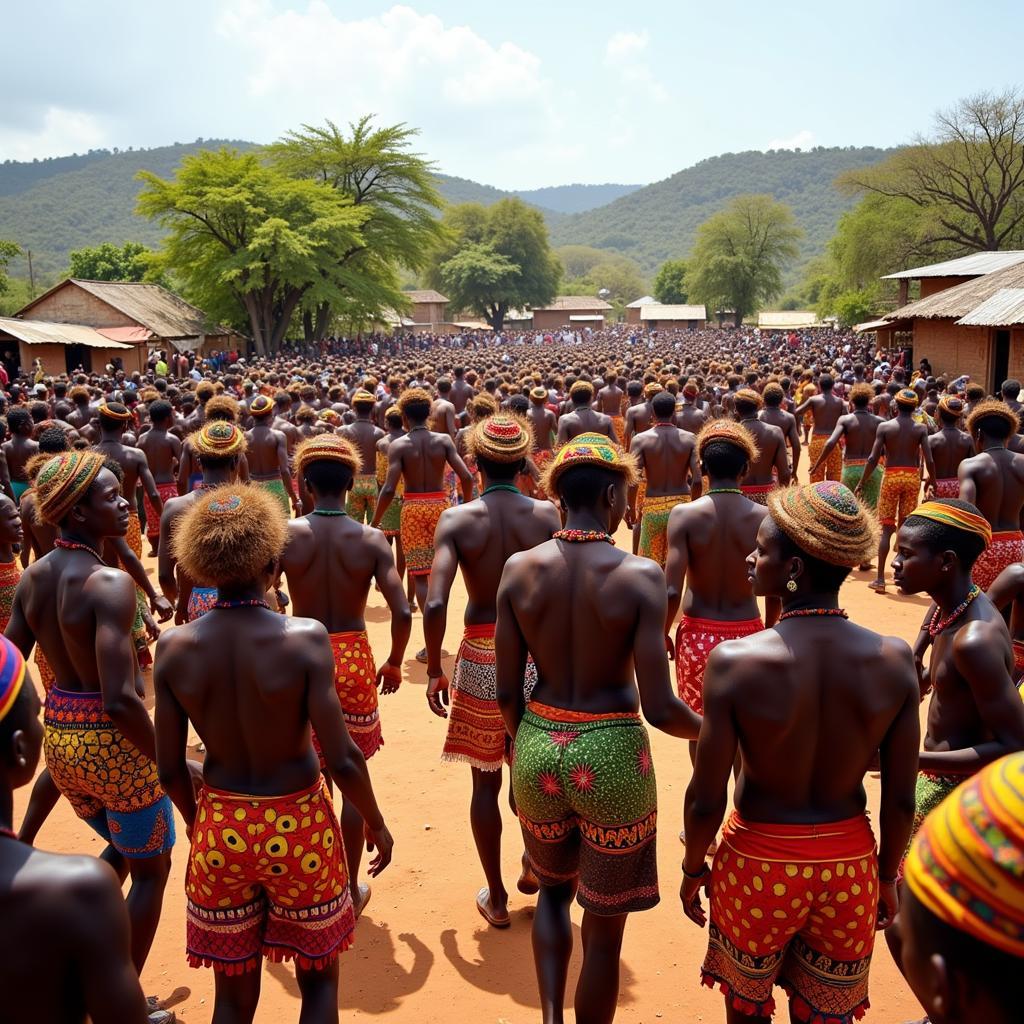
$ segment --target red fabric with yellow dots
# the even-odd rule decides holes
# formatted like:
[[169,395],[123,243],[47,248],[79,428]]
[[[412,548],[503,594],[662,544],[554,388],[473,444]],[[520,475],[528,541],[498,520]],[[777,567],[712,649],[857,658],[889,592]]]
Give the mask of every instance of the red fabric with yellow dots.
[[709,949],[702,969],[705,985],[719,984],[733,1008],[747,1014],[769,1016],[774,1008],[773,987],[777,983],[789,994],[795,1019],[820,1024],[846,1024],[863,1015],[868,1006],[868,974],[874,941],[878,896],[878,876],[875,841],[866,816],[817,825],[782,825],[745,822],[735,811],[726,825],[712,871]]
[[232,976],[258,967],[261,955],[273,961],[295,960],[306,969],[325,969],[351,942],[355,922],[342,837],[328,791],[322,779],[305,792],[279,796],[249,796],[205,788],[200,795],[186,880],[188,960],[192,967],[209,966]]

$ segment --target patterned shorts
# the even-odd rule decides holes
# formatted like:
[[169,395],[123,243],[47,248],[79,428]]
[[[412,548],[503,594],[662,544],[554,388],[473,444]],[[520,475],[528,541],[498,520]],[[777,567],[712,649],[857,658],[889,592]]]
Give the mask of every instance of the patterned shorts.
[[[366,759],[372,757],[383,744],[376,685],[376,667],[366,631],[336,632],[329,635],[335,664],[335,686],[348,732]],[[323,769],[325,764],[315,733],[312,739]]]
[[[841,478],[843,461],[841,447],[837,444],[830,452],[825,462],[811,475],[810,480],[813,483],[829,480],[839,481]],[[809,446],[809,452],[810,466],[815,463],[823,450],[828,440],[829,435],[812,434]]]
[[364,475],[360,474],[355,476],[353,483],[346,502],[346,511],[349,517],[360,523],[364,522],[368,524],[372,521],[376,506],[378,494],[377,478],[372,474]]
[[261,478],[253,477],[249,478],[251,483],[267,491],[279,504],[286,519],[291,516],[291,506],[287,491],[279,474],[272,477]]
[[[866,464],[867,459],[847,459],[844,463],[841,482],[852,491],[860,484]],[[877,465],[871,476],[865,483],[861,493],[862,501],[871,509],[877,509],[881,486],[882,472]]]
[[69,801],[76,814],[126,858],[139,859],[168,853],[174,845],[175,833],[171,802],[159,784],[156,764],[137,749],[107,717],[100,692],[78,693],[53,688],[48,694],[44,715],[44,749],[46,764],[58,789]]
[[1024,560],[1024,535],[1019,531],[993,532],[991,542],[976,560],[972,570],[972,579],[983,591],[987,591],[1005,568],[1010,565]]
[[709,944],[701,975],[709,987],[719,984],[731,1006],[751,1015],[769,1016],[776,1005],[771,993],[776,982],[789,993],[793,1019],[848,1024],[863,1014],[868,1004],[868,975],[874,942],[878,895],[878,872],[874,838],[866,816],[819,825],[748,824],[734,812],[727,824],[712,868]]
[[[146,517],[146,536],[153,543],[160,535],[160,518],[150,500],[148,493],[144,493],[144,506]],[[171,499],[178,496],[177,486],[176,482],[156,483],[157,492],[164,504]]]
[[684,615],[678,624],[675,641],[675,654],[678,696],[697,714],[703,714],[703,678],[707,660],[714,648],[728,640],[741,638],[764,630],[764,624],[760,618],[734,621],[722,621],[697,618]]
[[194,621],[212,609],[218,598],[218,588],[205,588],[193,587],[190,593],[187,605],[187,617],[189,622]]
[[925,819],[941,802],[969,776],[965,774],[941,774],[928,771],[919,771],[915,789],[915,810],[911,834],[898,870],[898,878],[902,880],[905,860],[910,851],[914,839]]
[[[465,762],[482,771],[499,770],[506,756],[507,731],[496,698],[495,624],[483,624],[466,627],[455,665],[447,730],[442,756],[442,760]],[[524,683],[525,696],[528,701],[536,683],[536,669],[532,658],[528,658]]]
[[616,442],[621,446],[624,446],[625,426],[625,416],[611,416],[612,424]]
[[887,467],[883,474],[877,508],[879,522],[884,526],[902,526],[904,521],[918,505],[921,484],[920,479],[920,470],[916,467]]
[[400,528],[408,575],[429,575],[434,555],[434,534],[441,515],[449,506],[448,495],[444,492],[406,493],[403,499]]
[[741,484],[741,490],[743,494],[751,500],[767,508],[769,495],[779,488],[776,482],[766,484],[746,485]]
[[667,527],[671,511],[679,504],[690,503],[690,494],[676,494],[661,496],[646,496],[641,523],[639,546],[639,554],[655,561],[664,568],[667,556]]
[[283,796],[248,796],[206,788],[200,793],[186,878],[187,912],[186,927],[188,960],[192,967],[208,966],[231,976],[258,968],[261,955],[272,961],[295,960],[305,969],[325,969],[351,944],[355,921],[342,838],[330,797],[322,778],[306,791]]
[[952,478],[944,478],[936,480],[935,498],[959,498],[960,492],[960,483],[958,477]]
[[527,854],[540,881],[551,886],[577,880],[577,900],[583,908],[600,915],[614,915],[651,908],[659,902],[656,851],[657,792],[648,735],[637,714],[584,714],[530,702],[518,729],[513,752],[512,783]]

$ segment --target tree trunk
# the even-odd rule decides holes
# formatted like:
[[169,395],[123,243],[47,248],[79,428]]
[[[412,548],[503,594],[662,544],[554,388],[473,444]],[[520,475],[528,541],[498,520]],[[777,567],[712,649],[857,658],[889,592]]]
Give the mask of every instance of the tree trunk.
[[327,330],[331,321],[331,308],[328,302],[323,302],[317,306],[313,335],[313,341],[317,343],[322,342],[326,336]]
[[253,343],[258,356],[264,357],[268,354],[267,349],[262,312],[257,294],[250,291],[244,295],[243,302],[249,316],[253,337]]
[[314,329],[312,313],[308,310],[303,310],[302,317],[304,341],[308,344],[314,340]]

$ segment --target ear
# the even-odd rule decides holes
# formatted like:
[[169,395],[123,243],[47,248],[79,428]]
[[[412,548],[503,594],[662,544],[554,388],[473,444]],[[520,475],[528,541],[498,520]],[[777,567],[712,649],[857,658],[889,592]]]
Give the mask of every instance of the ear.
[[941,571],[947,573],[956,571],[960,563],[957,554],[951,550],[944,550],[939,555]]
[[794,556],[789,559],[789,571],[788,576],[795,580],[800,578],[803,574],[805,567],[803,560],[800,556]]

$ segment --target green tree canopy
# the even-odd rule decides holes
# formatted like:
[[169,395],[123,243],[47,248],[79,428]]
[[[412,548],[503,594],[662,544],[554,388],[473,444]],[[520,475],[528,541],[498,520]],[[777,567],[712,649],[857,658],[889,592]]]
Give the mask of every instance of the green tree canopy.
[[466,204],[449,208],[444,217],[446,237],[434,250],[427,274],[429,285],[447,292],[454,308],[468,310],[485,318],[495,331],[501,330],[507,312],[513,307],[545,304],[555,296],[561,275],[561,265],[549,245],[546,225],[540,212],[516,198],[508,198],[486,209],[478,204]]
[[654,280],[654,295],[659,302],[667,304],[685,304],[688,299],[687,273],[688,269],[687,261],[682,259],[671,259],[664,262],[659,269]]
[[732,309],[737,326],[763,302],[771,300],[782,291],[782,270],[798,256],[798,242],[802,234],[789,207],[766,195],[737,196],[722,210],[706,220],[700,227],[688,270],[689,293],[694,300],[705,303],[711,310]]
[[639,265],[633,260],[618,253],[587,246],[565,246],[554,251],[563,266],[565,279],[561,286],[565,294],[582,295],[595,295],[607,290],[609,302],[621,306],[645,294],[647,287],[647,281]]
[[277,350],[293,318],[304,302],[348,302],[353,282],[364,274],[363,285],[372,288],[367,280],[378,267],[346,267],[349,257],[367,249],[361,228],[371,211],[357,208],[345,194],[318,181],[290,179],[282,170],[264,165],[256,155],[224,147],[217,151],[203,151],[185,159],[171,181],[147,172],[139,172],[145,184],[138,200],[138,212],[159,222],[169,232],[160,259],[182,282],[191,299],[205,309],[217,308],[232,297],[246,312],[257,351],[263,355]]
[[155,253],[140,243],[129,241],[120,246],[108,242],[75,250],[69,254],[69,267],[68,276],[87,280],[141,282],[151,268]]
[[0,295],[6,292],[9,286],[9,281],[7,269],[11,260],[21,253],[21,248],[15,242],[7,240],[0,239]]

